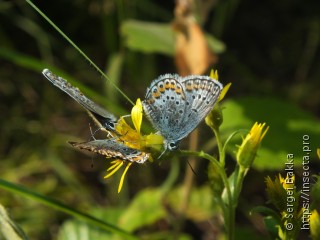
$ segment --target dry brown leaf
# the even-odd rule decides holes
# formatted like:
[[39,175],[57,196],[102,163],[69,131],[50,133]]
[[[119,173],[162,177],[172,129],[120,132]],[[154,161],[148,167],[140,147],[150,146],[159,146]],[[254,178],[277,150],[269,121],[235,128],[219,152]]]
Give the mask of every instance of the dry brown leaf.
[[192,12],[192,6],[191,1],[185,0],[176,1],[177,3],[175,10],[175,20],[173,26],[175,31],[177,32],[176,37],[176,52],[175,61],[179,74],[183,76],[193,74],[203,74],[210,66],[216,62],[216,57],[210,50],[204,34],[200,26],[196,22]]

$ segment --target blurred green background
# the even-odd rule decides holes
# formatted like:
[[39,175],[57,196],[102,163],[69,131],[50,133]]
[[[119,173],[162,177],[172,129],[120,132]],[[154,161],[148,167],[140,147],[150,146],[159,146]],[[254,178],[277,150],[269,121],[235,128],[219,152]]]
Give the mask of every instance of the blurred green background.
[[[168,177],[172,162],[168,161],[132,168],[127,175],[128,183],[120,194],[116,193],[118,178],[103,180],[108,161],[99,156],[86,155],[71,148],[66,142],[70,140],[83,141],[90,139],[89,118],[85,112],[76,102],[49,83],[41,74],[42,68],[48,68],[78,87],[91,98],[118,116],[130,113],[132,105],[109,83],[60,35],[24,1],[1,1],[0,6],[0,123],[1,127],[0,162],[0,175],[2,179],[23,185],[41,194],[52,197],[86,212],[94,212],[94,208],[111,209],[127,206],[139,191],[152,187],[156,188],[162,185]],[[300,1],[227,1],[196,1],[196,17],[202,28],[212,39],[212,46],[219,58],[217,64],[211,67],[218,69],[220,81],[224,84],[232,82],[232,86],[224,101],[224,121],[221,131],[225,138],[233,131],[242,128],[249,129],[255,121],[266,122],[270,127],[254,167],[245,181],[239,209],[238,221],[243,228],[254,234],[263,232],[247,214],[248,208],[265,203],[264,177],[283,171],[287,153],[295,154],[295,169],[299,177],[302,154],[302,135],[309,134],[312,150],[311,173],[317,173],[319,168],[315,150],[320,146],[320,127],[319,123],[320,107],[320,56],[319,51],[320,29],[320,1],[312,0],[307,3]],[[143,96],[151,81],[160,74],[176,72],[174,61],[174,36],[170,24],[173,20],[174,1],[103,1],[91,0],[59,1],[33,1],[36,5],[84,51],[132,101]],[[56,239],[62,225],[69,216],[0,189],[0,203],[9,209],[15,221],[19,223],[32,239]],[[191,220],[183,232],[192,237],[212,231],[211,227],[197,224],[196,217],[189,216]],[[201,161],[195,180],[197,194],[201,194],[201,188],[207,181],[206,171],[207,161]],[[205,125],[201,124],[201,146],[211,147],[212,136]],[[182,158],[179,164],[175,186],[181,184],[187,166]],[[236,145],[230,147],[230,170],[234,165],[232,158]],[[148,228],[157,229],[163,227],[156,217],[158,224]]]

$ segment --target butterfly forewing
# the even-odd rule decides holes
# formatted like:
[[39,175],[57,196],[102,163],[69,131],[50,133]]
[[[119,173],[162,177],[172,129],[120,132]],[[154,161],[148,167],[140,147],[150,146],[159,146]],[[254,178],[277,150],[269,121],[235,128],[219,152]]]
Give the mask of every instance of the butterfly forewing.
[[185,103],[186,98],[184,90],[182,85],[179,80],[180,77],[177,75],[166,74],[161,76],[157,79],[153,81],[150,87],[147,92],[146,96],[146,100],[142,103],[147,116],[153,125],[161,134],[164,138],[169,139],[173,139],[178,133],[176,128],[172,128],[169,126],[180,126],[183,120],[183,117],[187,110],[187,106]]
[[70,96],[87,110],[94,119],[101,127],[105,128],[110,131],[115,131],[115,125],[117,121],[116,117],[103,108],[98,105],[88,98],[77,88],[73,86],[64,79],[54,74],[49,70],[48,69],[44,69],[42,73],[50,82]]

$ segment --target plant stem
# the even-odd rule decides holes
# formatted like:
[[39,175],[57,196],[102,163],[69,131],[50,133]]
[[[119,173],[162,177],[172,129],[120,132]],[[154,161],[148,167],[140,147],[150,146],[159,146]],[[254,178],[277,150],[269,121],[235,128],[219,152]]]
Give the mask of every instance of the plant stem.
[[247,173],[248,169],[248,168],[246,169],[240,166],[240,168],[237,164],[236,172],[237,170],[236,183],[234,191],[234,204],[236,209],[238,202],[238,200],[239,196],[242,189],[244,178]]
[[222,167],[220,162],[212,156],[201,151],[202,152],[189,151],[185,150],[180,152],[182,155],[191,156],[195,156],[204,158],[210,161],[216,168],[221,177],[225,187],[226,191],[227,198],[227,202],[226,207],[222,205],[222,209],[224,213],[227,233],[229,237],[229,239],[234,239],[234,224],[231,222],[234,222],[234,210],[233,206],[232,195],[230,185],[224,168]]
[[105,222],[88,214],[79,211],[59,201],[40,194],[29,189],[21,185],[16,184],[5,180],[0,178],[0,188],[4,189],[13,193],[33,200],[39,203],[41,203],[49,207],[65,213],[90,224],[91,224],[104,230],[121,236],[127,239],[137,240],[139,238],[128,232],[124,230],[119,228],[115,225]]
[[225,164],[225,153],[221,138],[219,131],[219,129],[212,128],[213,131],[215,135],[217,143],[219,154],[219,160],[222,168],[224,168]]
[[229,182],[224,169],[225,165],[225,149],[221,139],[221,135],[220,134],[218,126],[217,128],[212,128],[213,131],[216,138],[219,153],[219,157],[220,165],[222,169],[227,180],[224,184],[226,189],[228,190],[229,187],[230,191],[230,192],[227,191],[227,194],[228,200],[226,204],[226,209],[225,207],[224,213],[226,225],[226,229],[228,237],[228,239],[232,240],[234,239],[235,227],[235,215],[234,198],[231,191]]

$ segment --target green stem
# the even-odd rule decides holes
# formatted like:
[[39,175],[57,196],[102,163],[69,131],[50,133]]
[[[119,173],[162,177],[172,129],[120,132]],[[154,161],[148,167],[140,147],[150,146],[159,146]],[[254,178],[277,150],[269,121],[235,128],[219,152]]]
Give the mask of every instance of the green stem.
[[228,201],[228,205],[227,205],[225,210],[224,213],[226,224],[226,228],[229,240],[233,240],[234,239],[235,227],[235,208],[233,207],[233,203],[234,199],[232,195],[229,182],[224,169],[225,165],[225,147],[222,142],[221,137],[218,126],[217,128],[212,128],[216,138],[219,154],[220,165],[223,170],[224,173],[227,180],[225,183],[225,187],[230,189],[230,192],[227,192]]
[[[235,170],[234,173],[235,175],[233,179],[234,183],[232,184],[234,187],[232,202],[231,208],[230,231],[231,229],[230,233],[234,233],[235,227],[235,212],[237,207],[240,194],[242,189],[244,178],[248,170],[249,169],[245,169],[238,165],[237,165]],[[234,239],[234,236],[231,237],[231,235],[228,236],[230,237],[229,239]]]
[[161,190],[163,194],[164,195],[168,193],[174,184],[177,179],[179,174],[180,166],[177,158],[175,157],[174,157],[172,162],[171,163],[170,171],[168,176],[165,181],[161,186]]
[[219,153],[219,157],[220,163],[222,168],[224,168],[225,164],[225,152],[222,142],[221,137],[219,131],[219,129],[212,128],[213,131],[215,135],[217,143]]
[[183,155],[201,157],[206,159],[210,161],[216,168],[221,177],[224,184],[226,190],[227,200],[227,206],[221,205],[225,218],[227,232],[229,236],[229,239],[234,239],[234,224],[232,224],[234,217],[234,210],[232,206],[233,206],[232,195],[230,185],[224,168],[222,167],[220,162],[216,159],[210,155],[203,152],[199,152],[183,150],[181,153]]
[[138,240],[138,238],[131,234],[121,229],[114,225],[105,222],[90,215],[83,213],[64,204],[54,199],[52,199],[46,196],[41,195],[22,186],[0,179],[0,188],[7,190],[18,195],[32,199],[38,202],[55,209],[68,214],[76,218],[86,222],[100,228],[105,230],[122,236],[126,239]]
[[227,146],[234,136],[238,134],[243,132],[244,133],[248,133],[248,130],[246,129],[240,129],[236,131],[229,135],[229,136],[226,140],[223,147],[223,150],[225,153],[226,149]]
[[192,156],[201,157],[206,159],[216,166],[218,171],[221,176],[226,188],[228,201],[230,203],[232,203],[231,198],[231,191],[230,186],[228,180],[228,178],[224,169],[216,158],[212,157],[212,156],[201,151],[202,152],[191,151],[185,150],[180,151],[181,155]]
[[239,168],[238,164],[235,171],[237,175],[236,176],[236,183],[234,191],[234,200],[233,198],[234,204],[233,202],[234,208],[236,208],[238,203],[238,199],[240,195],[242,189],[244,178],[248,170],[240,166]]
[[131,99],[111,80],[92,60],[70,39],[67,35],[44,14],[37,6],[33,4],[31,0],[26,0],[27,3],[45,19],[48,23],[74,47],[90,64],[106,79],[119,91],[119,93],[123,95],[125,99],[131,103],[133,105],[135,105]]

